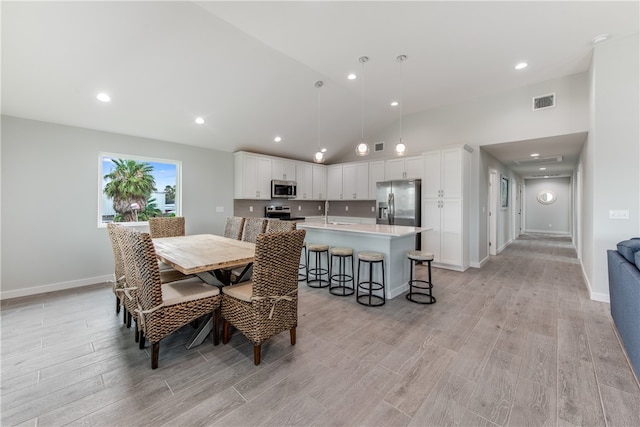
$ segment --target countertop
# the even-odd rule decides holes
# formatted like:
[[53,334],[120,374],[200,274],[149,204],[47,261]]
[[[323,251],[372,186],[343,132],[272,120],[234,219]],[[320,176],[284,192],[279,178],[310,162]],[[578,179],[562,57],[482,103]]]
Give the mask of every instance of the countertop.
[[369,234],[393,237],[400,237],[410,235],[414,235],[420,232],[429,230],[429,228],[378,224],[356,224],[334,223],[329,223],[325,224],[321,222],[302,222],[297,224],[297,228],[308,229],[339,231],[353,233]]

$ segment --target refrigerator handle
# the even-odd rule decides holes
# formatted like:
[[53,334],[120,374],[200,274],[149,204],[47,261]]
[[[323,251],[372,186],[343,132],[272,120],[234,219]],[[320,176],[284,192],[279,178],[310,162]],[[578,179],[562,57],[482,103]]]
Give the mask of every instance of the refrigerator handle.
[[388,213],[389,225],[393,225],[394,223],[395,208],[394,197],[394,193],[389,193],[388,196]]

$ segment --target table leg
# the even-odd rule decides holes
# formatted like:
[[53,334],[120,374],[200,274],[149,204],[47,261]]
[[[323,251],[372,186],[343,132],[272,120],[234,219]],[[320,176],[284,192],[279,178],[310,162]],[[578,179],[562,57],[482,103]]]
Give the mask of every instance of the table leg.
[[196,331],[191,337],[185,346],[188,350],[202,344],[202,343],[213,329],[213,319],[211,315],[207,315],[205,319]]

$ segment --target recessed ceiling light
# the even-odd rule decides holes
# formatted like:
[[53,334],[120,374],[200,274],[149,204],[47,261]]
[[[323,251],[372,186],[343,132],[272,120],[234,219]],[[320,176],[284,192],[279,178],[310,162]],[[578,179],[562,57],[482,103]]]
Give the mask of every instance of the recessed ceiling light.
[[102,92],[97,95],[96,98],[102,102],[110,102],[111,98],[110,97],[107,93]]
[[205,122],[205,121],[202,117],[198,117],[195,119],[195,123],[200,124],[204,124]]
[[399,102],[397,101],[393,101],[389,104],[394,107],[399,105]]
[[520,70],[525,68],[529,65],[525,62],[520,62],[522,63],[518,63],[515,67],[516,70]]
[[353,80],[357,78],[356,74],[351,73],[352,74],[350,74],[346,77],[350,80]]
[[608,34],[602,34],[597,36],[592,39],[592,44],[594,45],[603,42],[609,38]]
[[542,171],[546,170],[546,167],[541,167],[538,169]]
[[537,157],[540,155],[537,153],[533,153],[529,156],[533,157]]
[[279,136],[276,136],[274,139],[275,142],[281,142],[282,140],[283,139]]

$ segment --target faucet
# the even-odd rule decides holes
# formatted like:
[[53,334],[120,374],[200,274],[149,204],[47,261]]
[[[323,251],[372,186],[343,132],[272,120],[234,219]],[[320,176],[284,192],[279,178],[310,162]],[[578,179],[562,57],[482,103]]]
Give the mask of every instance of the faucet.
[[325,225],[328,223],[328,219],[329,201],[327,200],[325,201],[324,218],[324,223]]

